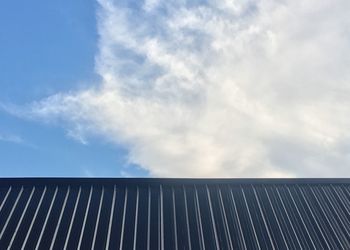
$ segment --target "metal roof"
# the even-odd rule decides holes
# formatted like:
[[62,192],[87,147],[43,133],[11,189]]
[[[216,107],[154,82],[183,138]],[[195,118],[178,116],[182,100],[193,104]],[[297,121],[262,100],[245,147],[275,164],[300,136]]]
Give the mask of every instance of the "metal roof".
[[350,179],[168,179],[56,178],[0,178],[0,249],[305,249],[350,249]]

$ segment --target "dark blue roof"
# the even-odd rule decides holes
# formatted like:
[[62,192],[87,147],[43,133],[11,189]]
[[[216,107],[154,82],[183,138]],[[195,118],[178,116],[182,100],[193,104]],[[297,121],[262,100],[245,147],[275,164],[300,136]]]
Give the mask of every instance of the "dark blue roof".
[[350,179],[157,179],[69,178],[2,178],[0,182],[0,249],[147,249],[324,249],[350,249]]

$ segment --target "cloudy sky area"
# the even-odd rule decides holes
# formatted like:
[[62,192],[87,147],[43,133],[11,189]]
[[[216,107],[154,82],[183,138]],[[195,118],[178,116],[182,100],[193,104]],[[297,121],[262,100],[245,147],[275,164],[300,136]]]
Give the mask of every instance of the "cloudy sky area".
[[[54,77],[41,85],[33,82],[16,86],[21,91],[14,91],[7,78],[0,79],[6,91],[1,96],[1,118],[6,118],[0,128],[0,150],[8,153],[8,147],[29,148],[43,159],[35,166],[29,161],[23,166],[29,175],[40,171],[48,175],[77,175],[197,177],[350,177],[350,19],[348,13],[350,2],[346,0],[281,0],[273,0],[143,1],[125,1],[100,0],[96,3],[91,1],[89,10],[82,3],[66,14],[58,17],[56,21],[63,22],[77,15],[74,28],[68,23],[66,29],[73,29],[70,39],[79,39],[76,44],[65,42],[66,37],[58,37],[57,47],[67,46],[72,49],[61,51],[70,54],[82,51],[74,65],[54,65],[51,70],[55,76],[77,74],[74,78],[62,77],[61,82],[52,84]],[[15,169],[7,168],[4,175],[15,175],[21,172],[20,164],[9,156],[3,165],[16,165]],[[33,127],[37,137],[22,127]],[[21,153],[13,148],[12,155],[20,157]],[[28,142],[21,133],[32,135]],[[58,165],[65,166],[66,170],[56,171]],[[53,61],[59,52],[48,55]],[[61,7],[61,13],[67,13],[67,7]],[[51,171],[43,166],[48,166],[54,161]],[[45,147],[51,157],[42,153]],[[11,72],[15,79],[20,72]],[[61,153],[65,147],[70,153]],[[19,53],[15,59],[22,60]],[[14,124],[19,124],[16,129],[12,129]],[[80,30],[87,28],[86,34]]]

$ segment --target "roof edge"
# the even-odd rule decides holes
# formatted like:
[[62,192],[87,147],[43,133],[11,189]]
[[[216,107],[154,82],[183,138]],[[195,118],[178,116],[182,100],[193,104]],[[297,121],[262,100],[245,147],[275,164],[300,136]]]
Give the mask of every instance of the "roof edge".
[[194,184],[270,184],[350,184],[350,178],[99,178],[92,178],[88,177],[84,178],[70,177],[25,177],[21,178],[13,177],[7,177],[5,178],[0,178],[0,185],[32,185],[33,183],[45,185],[46,184],[72,184],[76,185],[83,184],[151,184],[167,184],[171,185]]

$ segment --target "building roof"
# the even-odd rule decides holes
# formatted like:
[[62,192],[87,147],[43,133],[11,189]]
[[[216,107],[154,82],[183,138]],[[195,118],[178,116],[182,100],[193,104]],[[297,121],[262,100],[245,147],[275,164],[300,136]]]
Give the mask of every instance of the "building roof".
[[350,179],[166,179],[58,178],[0,178],[0,248],[19,249],[23,246],[27,249],[92,249],[261,249],[319,249],[328,248],[333,249],[350,248]]

